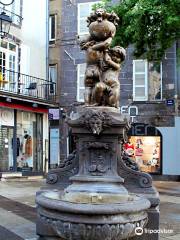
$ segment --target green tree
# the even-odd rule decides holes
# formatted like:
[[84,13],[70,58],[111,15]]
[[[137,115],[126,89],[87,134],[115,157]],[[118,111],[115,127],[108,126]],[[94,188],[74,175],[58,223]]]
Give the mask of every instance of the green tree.
[[139,57],[143,57],[149,60],[160,60],[163,56],[167,48],[171,47],[174,42],[180,38],[180,0],[120,0],[118,4],[113,5],[111,0],[102,0],[104,7],[109,11],[114,11],[118,15],[120,20],[116,35],[114,41],[113,45],[120,45],[126,47],[130,44],[134,44],[134,56],[138,58]]

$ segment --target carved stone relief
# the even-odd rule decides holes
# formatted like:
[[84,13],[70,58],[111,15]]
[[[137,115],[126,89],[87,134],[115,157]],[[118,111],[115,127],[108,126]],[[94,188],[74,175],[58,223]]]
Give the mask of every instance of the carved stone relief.
[[86,224],[82,223],[66,222],[59,220],[43,216],[39,216],[42,220],[42,221],[46,222],[51,225],[58,236],[63,239],[68,240],[80,240],[78,239],[87,240],[102,240],[100,239],[107,240],[119,240],[126,239],[135,235],[135,228],[138,227],[142,227],[142,228],[146,225],[147,221],[147,218],[137,221],[127,223],[115,224]]
[[91,161],[90,165],[88,169],[92,176],[93,175],[98,175],[96,176],[103,175],[108,169],[108,167],[105,160],[105,157],[100,154],[94,154],[94,156],[91,160]]
[[88,112],[87,110],[83,116],[82,114],[81,125],[82,125],[89,130],[95,135],[100,135],[100,134],[105,128],[109,128],[111,126],[112,122],[112,120],[110,116],[105,112],[98,112],[90,110]]

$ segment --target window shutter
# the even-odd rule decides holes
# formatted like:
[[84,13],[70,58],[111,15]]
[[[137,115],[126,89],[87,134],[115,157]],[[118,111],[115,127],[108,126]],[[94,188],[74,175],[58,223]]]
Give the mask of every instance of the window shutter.
[[148,65],[148,100],[152,101],[161,100],[162,100],[162,64],[158,62],[149,62]]
[[144,101],[148,100],[148,87],[147,70],[147,61],[145,60],[134,60],[133,63],[133,100],[136,101]]

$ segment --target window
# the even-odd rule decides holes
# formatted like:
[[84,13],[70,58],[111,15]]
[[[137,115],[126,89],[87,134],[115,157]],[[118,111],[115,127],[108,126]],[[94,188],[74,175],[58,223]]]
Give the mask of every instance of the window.
[[94,4],[99,3],[100,2],[89,2],[87,3],[82,3],[78,4],[78,33],[79,35],[86,34],[90,31],[88,31],[87,23],[86,21],[88,16],[89,16],[92,11],[92,8]]
[[134,155],[133,156],[133,157],[135,161],[138,165],[141,171],[146,172],[152,173],[156,173],[160,174],[162,169],[162,135],[160,131],[156,128],[152,126],[147,124],[137,123],[133,123],[132,122],[131,127],[127,133],[128,140],[129,141],[123,145],[125,152],[130,156]]
[[50,83],[49,88],[49,92],[50,94],[54,94],[56,91],[57,75],[57,64],[52,64],[54,65],[50,65],[49,68],[49,79]]
[[0,87],[2,87],[4,91],[5,90],[16,92],[17,90],[17,76],[15,73],[17,70],[18,63],[17,60],[18,52],[18,48],[15,44],[2,40],[0,42],[0,79],[1,83]]
[[82,102],[84,102],[84,96],[85,90],[84,81],[84,77],[85,73],[86,65],[85,63],[81,64],[78,64],[77,75],[77,101]]
[[162,100],[162,70],[161,63],[155,62],[149,62],[146,60],[134,60],[133,63],[133,100],[136,101],[153,101]]
[[55,41],[56,37],[56,15],[50,15],[49,20],[49,40],[50,42]]

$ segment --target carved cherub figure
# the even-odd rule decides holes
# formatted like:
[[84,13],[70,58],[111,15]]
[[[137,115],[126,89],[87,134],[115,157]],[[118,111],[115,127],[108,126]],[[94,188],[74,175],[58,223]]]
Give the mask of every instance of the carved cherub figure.
[[113,48],[111,48],[104,53],[104,60],[101,65],[102,73],[102,77],[100,82],[96,83],[95,87],[93,91],[93,96],[96,105],[101,105],[114,107],[118,108],[119,107],[120,87],[119,79],[118,78],[122,60],[123,61],[124,61],[126,53],[124,48],[117,46]]
[[95,102],[93,96],[93,91],[96,84],[101,81],[102,72],[101,65],[102,60],[103,61],[105,52],[110,46],[113,38],[116,32],[116,27],[118,19],[117,15],[113,13],[106,13],[106,11],[102,9],[97,9],[94,13],[89,16],[87,21],[89,29],[89,34],[85,39],[80,42],[80,46],[82,50],[86,50],[86,59],[87,65],[85,75],[85,104],[91,105]]
[[85,50],[86,48],[86,63],[87,63],[86,67],[84,83],[85,87],[85,103],[86,105],[90,105],[93,104],[92,93],[96,83],[100,81],[101,72],[100,65],[101,60],[103,57],[103,52],[101,51],[93,50],[93,46],[95,41],[90,41],[84,45],[82,49]]

